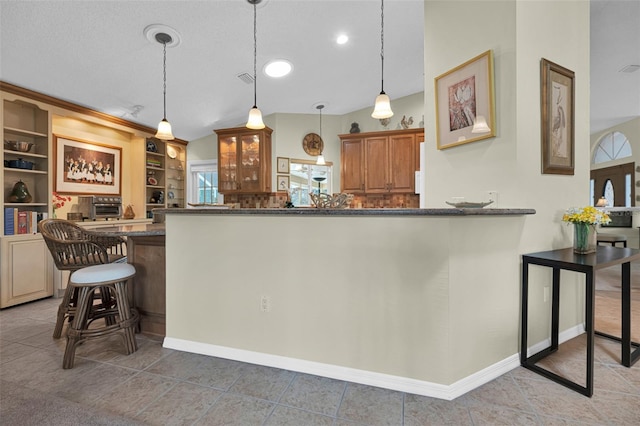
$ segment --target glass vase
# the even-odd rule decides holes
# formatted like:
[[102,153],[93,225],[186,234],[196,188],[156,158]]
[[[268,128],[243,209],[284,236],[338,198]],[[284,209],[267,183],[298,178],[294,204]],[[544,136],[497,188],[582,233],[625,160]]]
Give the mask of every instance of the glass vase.
[[575,253],[581,254],[596,253],[597,239],[596,225],[585,223],[574,223],[574,241],[573,248]]

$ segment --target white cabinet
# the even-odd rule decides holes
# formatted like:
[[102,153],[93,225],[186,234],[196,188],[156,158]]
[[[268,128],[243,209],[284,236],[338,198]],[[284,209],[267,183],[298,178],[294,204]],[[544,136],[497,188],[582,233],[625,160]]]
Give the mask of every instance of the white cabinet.
[[2,268],[0,275],[0,308],[2,308],[47,297],[53,294],[52,260],[47,247],[39,233],[34,235],[2,237],[0,244],[0,261]]
[[[37,103],[23,97],[2,92],[0,117],[4,143],[0,155],[3,161],[0,170],[0,185],[2,192],[0,199],[0,308],[43,298],[53,295],[52,261],[46,245],[40,235],[36,234],[35,223],[39,215],[50,212],[52,182],[51,173],[51,116],[49,110]],[[17,182],[22,182],[27,188],[31,197],[17,201],[12,196],[13,189]],[[20,151],[19,144],[28,148]],[[22,168],[25,162],[29,162],[29,166]],[[12,227],[12,222],[18,225]]]

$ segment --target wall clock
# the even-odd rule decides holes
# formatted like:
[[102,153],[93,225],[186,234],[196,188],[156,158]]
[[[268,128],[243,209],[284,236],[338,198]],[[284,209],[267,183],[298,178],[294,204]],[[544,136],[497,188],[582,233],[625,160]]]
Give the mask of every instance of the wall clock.
[[309,133],[304,137],[302,142],[303,148],[306,153],[311,156],[317,156],[321,154],[323,150],[323,140],[318,134],[314,133]]

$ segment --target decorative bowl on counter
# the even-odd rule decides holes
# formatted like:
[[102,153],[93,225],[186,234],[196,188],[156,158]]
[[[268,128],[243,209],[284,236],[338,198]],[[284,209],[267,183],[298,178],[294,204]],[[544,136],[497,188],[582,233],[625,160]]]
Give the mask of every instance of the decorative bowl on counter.
[[493,201],[483,202],[464,202],[466,201],[458,202],[450,202],[446,201],[446,203],[457,208],[482,208],[493,203]]
[[310,198],[317,208],[324,208],[339,209],[348,207],[353,199],[353,194],[342,193],[331,195],[324,193],[317,194],[313,193],[310,193]]

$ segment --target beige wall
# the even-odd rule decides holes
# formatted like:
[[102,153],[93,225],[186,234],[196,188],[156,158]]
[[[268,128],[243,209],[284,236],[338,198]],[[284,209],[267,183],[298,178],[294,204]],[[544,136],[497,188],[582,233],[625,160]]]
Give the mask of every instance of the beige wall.
[[[566,247],[571,244],[572,230],[560,221],[562,214],[567,207],[588,205],[589,139],[589,2],[523,1],[427,1],[425,6],[425,123],[427,144],[423,161],[425,165],[423,206],[445,207],[444,202],[454,195],[473,200],[488,200],[487,190],[498,190],[500,207],[527,207],[536,209],[537,214],[526,218],[519,249],[498,259],[498,265],[519,265],[522,253]],[[449,366],[452,378],[462,377],[497,360],[518,352],[519,294],[520,277],[516,268],[510,276],[499,279],[479,281],[452,270],[448,297],[451,314],[441,322],[451,333]],[[494,52],[497,137],[438,151],[435,144],[435,105],[433,82],[435,77],[489,49]],[[576,72],[576,94],[575,175],[541,175],[540,126],[540,58],[546,58]],[[531,299],[534,311],[530,333],[530,345],[547,337],[546,305],[542,300],[542,286],[549,285],[550,273],[540,268],[532,273]],[[569,329],[581,321],[582,284],[575,275],[563,274],[563,296],[576,304],[562,307],[561,329]],[[475,332],[497,343],[473,351],[473,361],[464,359],[467,348],[465,337],[473,337]],[[479,303],[495,313],[496,317],[485,314],[470,323],[464,314],[475,309]],[[471,246],[476,239],[471,231],[469,238]],[[497,265],[480,265],[482,271]],[[456,31],[451,31],[451,23],[456,21]],[[441,43],[446,33],[447,44]]]

